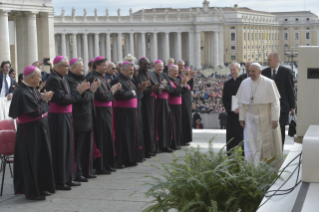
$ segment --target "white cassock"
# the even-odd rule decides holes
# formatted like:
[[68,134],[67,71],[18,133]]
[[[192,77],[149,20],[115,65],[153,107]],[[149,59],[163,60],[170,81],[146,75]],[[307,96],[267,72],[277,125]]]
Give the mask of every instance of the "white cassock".
[[[241,121],[245,121],[244,138],[244,147],[245,157],[249,162],[253,162],[256,167],[261,160],[266,160],[271,159],[282,158],[282,145],[280,128],[279,123],[277,129],[272,129],[272,121],[279,121],[280,111],[280,95],[274,81],[261,75],[258,79],[254,81],[248,78],[242,82],[236,95],[240,104],[239,119]],[[278,162],[275,166],[279,168],[281,164]]]

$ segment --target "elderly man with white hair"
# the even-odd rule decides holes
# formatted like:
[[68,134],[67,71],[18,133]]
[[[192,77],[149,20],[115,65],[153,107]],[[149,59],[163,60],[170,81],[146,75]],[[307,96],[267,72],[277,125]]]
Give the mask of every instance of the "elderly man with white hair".
[[[280,106],[280,101],[279,103],[280,95],[274,81],[261,75],[261,65],[258,63],[252,63],[249,68],[250,72],[250,77],[242,82],[237,93],[238,101],[240,105],[239,116],[240,123],[244,130],[244,137],[245,157],[249,162],[253,162],[256,167],[260,161],[266,161],[269,163],[279,158],[280,160],[282,157],[282,145],[280,128],[279,124]],[[279,161],[273,166],[280,167],[280,163]]]
[[29,66],[24,69],[23,75],[24,81],[20,84],[13,97],[9,112],[9,116],[13,118],[17,118],[18,123],[17,128],[15,144],[14,161],[14,188],[15,194],[25,194],[27,199],[36,200],[45,200],[47,195],[48,196],[55,192],[53,171],[51,155],[51,150],[49,130],[47,115],[50,107],[48,103],[51,99],[53,95],[53,92],[45,92],[42,96],[36,88],[41,80],[41,71],[34,66]]
[[65,75],[67,75],[70,66],[68,59],[63,56],[57,56],[53,62],[54,65],[52,73],[47,80],[46,87],[47,90],[51,90],[55,93],[50,104],[50,108],[48,117],[50,130],[52,153],[52,158],[55,182],[57,190],[71,190],[70,186],[79,186],[80,184],[72,181],[75,179],[74,149],[72,119],[72,104],[80,100],[83,93],[90,88],[90,84],[86,82],[83,82],[77,86],[76,90],[71,90],[68,83],[65,79]]
[[[93,148],[94,144],[93,135],[93,125],[94,105],[93,101],[94,95],[101,84],[99,80],[95,80],[95,81],[91,83],[90,88],[83,93],[80,98],[73,102],[72,107],[73,124],[74,136],[75,150],[76,174],[76,181],[82,182],[86,182],[89,180],[86,178],[94,178],[97,176],[93,176]],[[76,92],[78,85],[85,81],[84,71],[84,67],[83,62],[81,58],[74,58],[70,60],[70,64],[71,68],[66,78],[69,84],[71,92]]]

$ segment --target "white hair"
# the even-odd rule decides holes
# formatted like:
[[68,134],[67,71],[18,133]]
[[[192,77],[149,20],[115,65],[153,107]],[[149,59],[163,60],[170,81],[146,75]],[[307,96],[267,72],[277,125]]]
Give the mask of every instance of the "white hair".
[[78,60],[71,65],[71,70],[76,67],[78,66],[79,62],[83,62],[82,58],[78,58]]
[[240,64],[236,62],[232,62],[230,65],[230,68],[232,66],[236,66],[237,69],[241,70]]
[[177,64],[181,63],[185,64],[186,63],[182,60],[178,60]]
[[134,67],[135,67],[133,63],[128,63],[126,64],[121,66],[121,71],[126,70],[127,70],[127,68],[131,66]]
[[107,66],[108,69],[110,65],[113,64],[116,68],[116,66],[113,62],[109,62]]
[[28,75],[24,76],[23,74],[23,80],[29,80],[29,79],[37,74],[37,71],[41,71],[37,68],[35,68],[33,72]]
[[167,70],[169,71],[173,68],[179,69],[178,68],[178,66],[177,65],[173,65]]
[[259,70],[262,70],[262,68],[260,64],[256,62],[254,62],[249,66],[252,67],[250,66],[255,66],[259,68]]
[[39,63],[39,61],[36,61],[32,63],[32,66],[35,66],[36,63]]
[[68,58],[66,57],[64,58],[60,61],[58,63],[54,64],[53,68],[54,70],[59,66],[63,64],[67,59],[68,61]]

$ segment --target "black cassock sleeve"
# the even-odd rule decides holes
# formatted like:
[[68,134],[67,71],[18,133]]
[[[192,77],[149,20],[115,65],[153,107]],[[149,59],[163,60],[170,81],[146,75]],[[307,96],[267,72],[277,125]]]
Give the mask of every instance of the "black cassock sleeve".
[[41,101],[40,105],[38,106],[41,106],[37,109],[33,111],[26,113],[26,115],[32,118],[36,118],[49,111],[49,106],[47,102],[45,101]]
[[[94,99],[94,94],[90,89],[86,91],[82,94],[80,99],[76,99],[73,103],[74,104],[80,104],[90,102]],[[77,92],[77,88],[78,84],[77,85],[76,81],[72,80],[68,80],[69,85],[70,89],[73,93]]]
[[[54,92],[54,94],[51,100],[59,105],[64,106],[71,104],[72,104],[82,98],[81,97],[80,93],[77,90],[73,91],[71,89],[69,93],[65,93],[65,92],[61,84],[61,81],[55,78],[52,78],[49,83],[49,86],[48,84],[46,85],[47,89]],[[63,84],[63,81],[62,82]]]
[[228,82],[227,80],[224,84],[222,99],[223,104],[228,114],[229,113],[231,112],[231,95],[229,93],[228,83],[226,82]]

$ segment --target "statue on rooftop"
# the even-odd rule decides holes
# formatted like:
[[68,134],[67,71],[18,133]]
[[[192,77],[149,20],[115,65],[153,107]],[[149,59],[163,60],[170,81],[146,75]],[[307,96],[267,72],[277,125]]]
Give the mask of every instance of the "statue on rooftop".
[[84,15],[82,16],[86,16],[87,15],[87,11],[84,7]]

